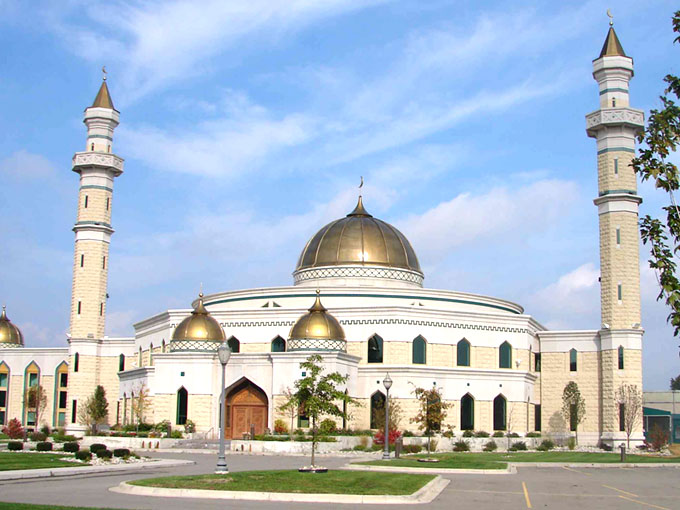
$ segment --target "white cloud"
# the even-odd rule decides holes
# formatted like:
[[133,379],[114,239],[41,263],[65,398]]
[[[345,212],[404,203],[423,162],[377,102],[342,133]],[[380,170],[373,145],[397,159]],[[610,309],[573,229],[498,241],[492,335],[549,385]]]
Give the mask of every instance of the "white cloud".
[[106,335],[111,337],[122,336],[134,336],[134,331],[132,325],[133,323],[142,318],[139,310],[117,310],[113,311],[108,311],[106,315]]
[[5,174],[16,179],[41,179],[54,176],[55,172],[55,168],[49,160],[40,154],[31,153],[25,150],[20,150],[1,160],[0,161],[0,174]]
[[577,186],[573,182],[557,180],[543,180],[515,189],[499,187],[482,194],[463,193],[446,202],[441,203],[422,214],[409,216],[401,224],[404,231],[415,246],[419,247],[419,252],[428,253],[431,259],[446,255],[449,251],[477,240],[500,235],[516,239],[550,226],[561,216],[567,213],[576,201],[578,193]]

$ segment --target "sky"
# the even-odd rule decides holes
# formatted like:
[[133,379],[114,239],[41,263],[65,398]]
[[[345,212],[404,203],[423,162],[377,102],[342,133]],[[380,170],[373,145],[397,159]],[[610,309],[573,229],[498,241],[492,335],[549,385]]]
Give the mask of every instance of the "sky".
[[[106,64],[109,89],[122,120],[114,136],[114,151],[125,159],[125,173],[115,181],[110,259],[107,335],[132,335],[134,322],[169,309],[189,307],[202,282],[206,293],[264,286],[291,285],[296,259],[307,241],[322,225],[351,211],[361,175],[366,210],[399,228],[412,242],[426,276],[424,286],[489,295],[514,301],[550,329],[599,329],[598,239],[596,146],[585,134],[585,115],[598,108],[598,90],[591,71],[608,31],[607,7],[611,7],[618,36],[635,63],[630,105],[645,111],[659,107],[665,74],[680,74],[670,19],[677,6],[671,1],[503,2],[340,0],[64,1],[56,2],[0,0],[0,236],[0,301],[7,304],[8,317],[22,329],[28,346],[65,346],[68,327],[78,176],[70,170],[73,153],[86,149],[82,110],[93,102]],[[658,302],[656,276],[647,266],[648,248],[641,245],[644,389],[663,390],[680,371],[679,343],[666,323],[667,308]],[[641,214],[657,214],[667,198],[648,183],[640,185]]]

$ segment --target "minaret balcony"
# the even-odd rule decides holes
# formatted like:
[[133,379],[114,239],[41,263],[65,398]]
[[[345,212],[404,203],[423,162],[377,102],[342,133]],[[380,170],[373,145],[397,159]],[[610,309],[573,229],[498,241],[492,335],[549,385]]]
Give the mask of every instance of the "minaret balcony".
[[601,109],[591,113],[586,116],[586,130],[589,137],[596,138],[599,131],[608,127],[614,127],[625,126],[633,128],[636,132],[641,132],[644,128],[644,115],[643,111],[626,107],[624,108],[613,108]]
[[113,170],[115,177],[123,173],[124,160],[121,158],[113,154],[100,152],[77,152],[73,158],[73,170],[79,173],[79,168],[86,167],[95,167]]

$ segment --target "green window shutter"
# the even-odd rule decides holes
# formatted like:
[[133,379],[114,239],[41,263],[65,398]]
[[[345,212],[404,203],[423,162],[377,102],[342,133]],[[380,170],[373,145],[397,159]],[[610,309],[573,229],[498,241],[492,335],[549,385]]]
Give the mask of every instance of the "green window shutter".
[[577,371],[577,353],[576,349],[571,349],[569,354],[570,358],[570,371],[574,372]]
[[418,336],[413,342],[412,347],[412,362],[415,364],[426,364],[426,342],[422,336]]
[[383,363],[383,339],[378,335],[373,335],[368,341],[367,350],[368,348],[367,357],[367,363]]
[[502,343],[499,350],[499,368],[511,368],[512,362],[512,349],[510,344],[507,341]]
[[470,366],[470,343],[465,339],[462,340],[457,343],[457,366]]

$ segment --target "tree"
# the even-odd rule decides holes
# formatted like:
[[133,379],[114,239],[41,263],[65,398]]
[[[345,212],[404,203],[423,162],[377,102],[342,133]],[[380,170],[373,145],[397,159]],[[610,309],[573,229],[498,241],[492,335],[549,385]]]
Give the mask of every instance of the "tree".
[[17,418],[12,418],[9,422],[7,426],[3,427],[2,433],[7,435],[11,439],[23,439],[25,432],[20,422]]
[[671,378],[670,383],[670,389],[673,391],[680,391],[680,375],[679,375],[675,378]]
[[91,430],[93,434],[96,434],[99,425],[105,423],[108,417],[108,403],[106,397],[105,389],[99,384],[92,395],[88,397],[84,405],[80,407],[78,414],[78,418],[81,423],[88,426]]
[[[649,266],[655,270],[660,288],[657,300],[664,299],[670,310],[667,320],[674,328],[674,336],[680,335],[680,281],[676,273],[677,267],[675,257],[680,249],[680,211],[674,194],[680,187],[680,176],[677,166],[668,159],[676,150],[680,141],[680,107],[674,101],[680,99],[680,78],[669,74],[664,79],[667,85],[661,100],[663,108],[659,110],[651,109],[646,129],[637,137],[642,146],[638,156],[632,160],[632,166],[642,181],[653,180],[656,188],[667,192],[669,203],[662,208],[666,216],[664,220],[647,215],[640,220],[640,231],[643,242],[650,245],[651,255]],[[672,19],[673,31],[680,34],[680,11],[676,11]],[[680,43],[680,35],[673,40]]]
[[576,443],[578,443],[578,425],[582,422],[585,417],[586,411],[585,401],[581,394],[576,382],[570,381],[565,387],[563,391],[563,395],[562,399],[563,403],[561,413],[565,421],[570,424],[570,428],[576,433]]
[[304,409],[306,414],[311,420],[312,443],[311,462],[311,467],[315,469],[315,453],[318,434],[317,423],[320,416],[325,415],[347,419],[347,415],[336,402],[344,402],[348,405],[358,402],[336,387],[346,383],[348,376],[344,376],[337,372],[322,375],[323,368],[320,364],[323,360],[320,355],[315,354],[308,357],[304,362],[300,363],[300,367],[307,375],[303,378],[296,381],[295,386],[296,391],[292,394],[289,402],[295,402],[290,405],[298,405]]
[[443,401],[441,392],[436,386],[428,390],[419,387],[414,389],[414,393],[419,402],[419,407],[417,415],[409,420],[413,423],[417,423],[419,429],[424,431],[428,439],[427,447],[429,456],[431,448],[431,437],[433,432],[441,430],[441,426],[447,415],[447,410],[452,404]]
[[27,408],[35,413],[35,430],[38,430],[41,415],[45,411],[47,403],[47,397],[44,388],[40,385],[35,385],[28,388],[26,392],[26,398]]
[[290,416],[291,423],[290,432],[290,439],[293,440],[294,420],[297,415],[299,408],[299,404],[295,398],[292,391],[288,386],[282,393],[286,401],[277,407],[279,411]]
[[132,414],[136,417],[137,421],[137,427],[144,422],[144,414],[146,409],[150,403],[150,398],[149,391],[144,382],[141,384],[134,393],[137,396],[132,398]]
[[[389,398],[389,422],[390,432],[394,430],[398,430],[403,415],[401,406],[395,398],[391,396]],[[384,433],[385,413],[385,405],[376,409],[375,414],[376,423],[380,424],[379,430]]]
[[642,407],[643,398],[642,397],[642,392],[638,389],[637,385],[627,384],[622,384],[617,391],[617,400],[619,405],[624,407],[620,416],[624,421],[623,425],[627,438],[627,447],[630,448],[630,436],[637,425],[641,423]]

